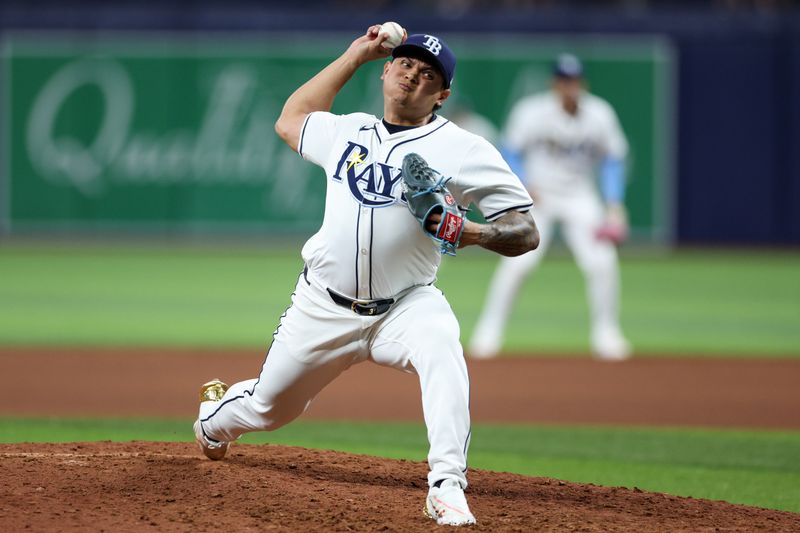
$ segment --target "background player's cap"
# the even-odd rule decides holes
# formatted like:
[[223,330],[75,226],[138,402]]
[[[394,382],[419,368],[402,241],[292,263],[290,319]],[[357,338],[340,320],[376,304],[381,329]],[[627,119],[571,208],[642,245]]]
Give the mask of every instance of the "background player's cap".
[[430,64],[438,69],[444,77],[445,88],[449,88],[453,80],[456,64],[456,58],[451,50],[443,40],[435,36],[427,34],[413,34],[408,36],[407,40],[402,44],[395,47],[392,51],[392,58],[403,57],[412,57],[420,59]]
[[553,69],[553,74],[558,77],[567,78],[581,78],[583,75],[583,66],[580,60],[575,55],[565,53],[558,56],[555,61]]

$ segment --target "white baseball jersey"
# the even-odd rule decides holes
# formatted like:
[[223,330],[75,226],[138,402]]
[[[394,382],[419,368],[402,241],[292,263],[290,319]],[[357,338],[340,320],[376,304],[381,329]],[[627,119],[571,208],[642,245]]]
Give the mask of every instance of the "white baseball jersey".
[[314,112],[308,116],[302,128],[298,151],[304,158],[322,167],[328,179],[325,214],[321,228],[303,247],[302,254],[310,273],[325,286],[351,298],[372,299],[395,297],[411,287],[433,283],[441,258],[437,244],[423,232],[421,225],[408,210],[401,188],[401,168],[403,157],[408,153],[416,152],[426,160],[430,167],[451,179],[446,185],[461,206],[474,203],[489,222],[512,210],[526,211],[533,205],[530,196],[498,152],[489,142],[460,128],[439,115],[427,125],[390,134],[377,116],[361,113],[337,115],[326,112]]
[[516,104],[511,112],[505,135],[505,145],[523,156],[526,183],[537,191],[565,194],[595,190],[595,174],[598,164],[607,156],[623,159],[627,155],[628,145],[616,115],[611,106],[603,99],[583,91],[581,95],[576,116],[571,115],[564,110],[558,96],[551,91],[526,97]]
[[475,112],[466,111],[457,114],[456,116],[451,115],[451,120],[465,130],[480,136],[494,145],[499,139],[499,131],[489,119]]

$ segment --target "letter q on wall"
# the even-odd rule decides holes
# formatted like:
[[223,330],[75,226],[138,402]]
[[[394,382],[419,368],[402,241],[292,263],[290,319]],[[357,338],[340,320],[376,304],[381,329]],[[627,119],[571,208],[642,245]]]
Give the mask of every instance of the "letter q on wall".
[[[42,176],[53,182],[68,182],[87,196],[99,194],[103,188],[100,177],[126,143],[134,104],[133,88],[129,75],[118,62],[103,58],[85,58],[68,63],[47,80],[35,100],[27,123],[26,146],[31,163]],[[101,123],[93,141],[87,145],[77,138],[64,135],[56,138],[55,127],[58,114],[70,95],[78,89],[87,85],[98,86],[104,100]]]

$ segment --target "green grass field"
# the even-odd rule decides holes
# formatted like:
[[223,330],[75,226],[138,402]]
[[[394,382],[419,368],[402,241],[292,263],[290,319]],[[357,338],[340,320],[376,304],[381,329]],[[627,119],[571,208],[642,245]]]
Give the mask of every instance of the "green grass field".
[[[302,267],[298,246],[271,251],[256,248],[96,246],[67,247],[7,245],[0,247],[0,344],[140,345],[262,347],[270,337]],[[693,253],[634,255],[623,260],[623,325],[639,354],[653,353],[800,357],[800,253]],[[513,351],[580,353],[588,351],[588,313],[581,274],[568,256],[553,254],[523,288],[507,332],[506,349]],[[447,258],[438,285],[446,294],[462,324],[462,339],[467,340],[479,313],[496,259],[491,253],[470,250],[456,258]]]
[[[88,245],[0,244],[0,345],[263,347],[271,336],[302,266],[298,245],[274,250],[243,246]],[[619,485],[800,512],[800,432],[750,432],[709,430],[510,426],[479,426],[474,429],[470,460],[473,467],[609,485]],[[623,256],[623,325],[640,355],[675,354],[795,358],[800,356],[800,253],[728,252],[633,253]],[[581,275],[569,257],[556,251],[523,288],[507,334],[506,349],[517,352],[579,354],[588,351],[588,320]],[[417,425],[299,422],[272,434],[248,436],[244,442],[272,442],[418,460],[425,458],[425,430]],[[0,442],[107,440],[187,440],[188,420],[65,420],[0,418]],[[470,338],[496,258],[481,251],[469,251],[445,262],[439,281],[461,322],[463,340]]]

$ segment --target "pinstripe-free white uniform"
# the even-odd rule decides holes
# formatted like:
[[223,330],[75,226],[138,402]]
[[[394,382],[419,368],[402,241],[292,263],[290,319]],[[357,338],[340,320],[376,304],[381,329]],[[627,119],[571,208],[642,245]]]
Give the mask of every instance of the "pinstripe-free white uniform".
[[[325,216],[320,230],[303,246],[302,254],[307,270],[299,276],[291,306],[282,318],[259,379],[233,384],[221,403],[206,402],[201,409],[202,428],[211,439],[230,441],[248,431],[276,429],[301,414],[324,386],[353,364],[367,360],[419,375],[425,419],[430,443],[430,482],[451,478],[466,486],[466,455],[470,432],[469,409],[469,382],[456,319],[443,294],[433,286],[441,253],[408,210],[400,189],[402,157],[414,151],[422,156],[432,168],[451,178],[447,186],[461,205],[475,204],[489,221],[512,210],[527,211],[533,205],[530,196],[492,145],[437,115],[428,125],[390,134],[377,117],[361,113],[340,116],[325,112],[310,113],[303,126],[298,153],[324,169],[327,182]],[[332,301],[328,289],[348,298],[366,300],[395,299],[387,312],[373,316],[361,315]]]

